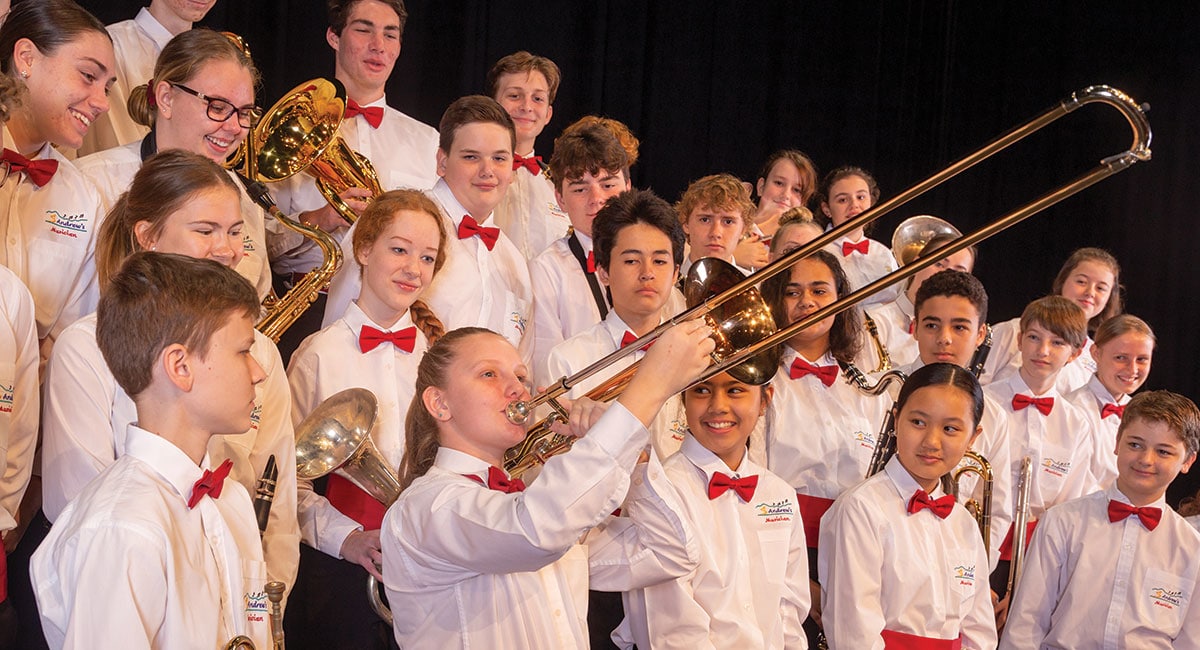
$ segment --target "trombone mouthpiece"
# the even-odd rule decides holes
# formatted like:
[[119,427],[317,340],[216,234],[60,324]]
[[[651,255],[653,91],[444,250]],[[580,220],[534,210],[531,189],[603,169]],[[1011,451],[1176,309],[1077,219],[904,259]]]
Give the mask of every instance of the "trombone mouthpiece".
[[528,403],[522,400],[509,403],[506,408],[506,417],[514,424],[525,424],[531,414]]

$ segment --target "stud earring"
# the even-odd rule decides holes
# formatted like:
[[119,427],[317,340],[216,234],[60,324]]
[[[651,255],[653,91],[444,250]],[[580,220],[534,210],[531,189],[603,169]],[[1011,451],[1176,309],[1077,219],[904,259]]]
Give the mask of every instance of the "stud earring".
[[24,70],[20,72],[20,77],[21,75],[22,79],[27,80],[28,79],[30,75],[28,70]]

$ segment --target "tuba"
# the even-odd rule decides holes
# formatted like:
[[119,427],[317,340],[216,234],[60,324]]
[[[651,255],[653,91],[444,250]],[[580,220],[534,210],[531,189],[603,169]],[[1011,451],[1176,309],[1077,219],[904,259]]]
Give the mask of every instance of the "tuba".
[[[319,478],[339,469],[354,480],[357,485],[385,506],[390,506],[400,495],[400,483],[396,473],[376,448],[369,435],[377,419],[378,405],[376,397],[368,390],[361,388],[351,388],[339,392],[325,400],[296,427],[297,478],[309,480]],[[392,614],[380,595],[377,579],[368,575],[368,599],[377,614],[391,626]]]

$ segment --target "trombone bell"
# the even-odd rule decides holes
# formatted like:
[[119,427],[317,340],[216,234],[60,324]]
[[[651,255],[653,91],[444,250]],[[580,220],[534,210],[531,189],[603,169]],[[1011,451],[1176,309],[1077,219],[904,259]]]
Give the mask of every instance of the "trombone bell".
[[350,388],[335,394],[324,401],[296,427],[297,478],[311,480],[326,475],[337,469],[350,476],[363,489],[386,506],[395,501],[400,492],[399,481],[394,471],[371,442],[369,434],[376,420],[378,407],[376,398],[370,391],[360,388]]
[[[774,332],[776,328],[773,316],[757,288],[751,287],[708,311],[704,318],[713,331],[711,336],[716,343],[714,358],[720,360],[750,346]],[[697,306],[709,298],[723,293],[747,277],[730,264],[717,258],[703,258],[693,264],[684,283],[684,297],[689,308]],[[726,370],[737,380],[751,385],[763,385],[773,377],[781,360],[782,352],[779,346],[770,346],[741,363]]]
[[907,219],[900,224],[893,233],[891,248],[896,259],[900,266],[905,266],[917,258],[929,242],[935,237],[945,235],[957,238],[962,236],[961,232],[945,220],[929,215],[919,215]]

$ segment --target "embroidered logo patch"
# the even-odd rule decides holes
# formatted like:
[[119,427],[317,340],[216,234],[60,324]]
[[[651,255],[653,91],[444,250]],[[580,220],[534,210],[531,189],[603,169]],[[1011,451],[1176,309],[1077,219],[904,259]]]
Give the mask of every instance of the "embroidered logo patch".
[[261,405],[256,404],[252,410],[251,415],[251,431],[258,431],[261,419],[262,407]]
[[13,411],[14,397],[14,391],[15,385],[7,385],[0,384],[0,413],[10,413]]
[[243,248],[245,253],[250,253],[256,250],[253,239],[249,235],[244,233],[243,236]]
[[683,441],[687,429],[687,425],[685,420],[673,419],[670,424],[670,430],[671,438],[676,441]]
[[975,565],[966,566],[959,565],[954,567],[953,572],[954,577],[960,586],[970,587],[974,587],[975,583]]
[[265,592],[259,591],[257,592],[247,592],[244,597],[245,601],[245,606],[246,618],[248,622],[265,622],[267,614],[267,598]]
[[874,434],[861,431],[856,431],[854,434],[854,440],[863,448],[874,450],[876,443]]
[[759,517],[763,517],[767,523],[791,521],[795,514],[791,502],[786,499],[772,503],[760,503],[755,506]]
[[67,215],[54,210],[47,210],[46,214],[50,216],[44,221],[51,225],[50,232],[60,235],[72,238],[78,238],[79,234],[87,232],[87,220],[84,214],[72,215]]
[[1157,607],[1161,607],[1169,610],[1173,610],[1182,604],[1182,591],[1176,590],[1170,590],[1160,587],[1153,587],[1150,592],[1152,604]]
[[526,318],[520,313],[515,311],[510,313],[509,319],[518,334],[522,336],[525,334],[526,328]]
[[1063,477],[1069,473],[1072,465],[1070,461],[1061,461],[1050,458],[1044,458],[1042,462],[1043,471],[1057,477]]

